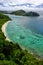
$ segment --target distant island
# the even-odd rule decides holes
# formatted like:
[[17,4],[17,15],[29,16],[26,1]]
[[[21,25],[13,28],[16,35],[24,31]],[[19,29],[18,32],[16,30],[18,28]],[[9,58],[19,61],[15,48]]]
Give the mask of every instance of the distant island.
[[27,12],[26,12],[23,10],[18,10],[11,13],[12,14],[22,16],[41,16],[36,12],[31,12],[33,11]]
[[27,13],[26,13],[22,16],[40,16],[38,13],[34,12],[29,12]]
[[10,14],[20,15],[18,16],[23,16],[26,12],[23,10],[18,10],[13,12]]

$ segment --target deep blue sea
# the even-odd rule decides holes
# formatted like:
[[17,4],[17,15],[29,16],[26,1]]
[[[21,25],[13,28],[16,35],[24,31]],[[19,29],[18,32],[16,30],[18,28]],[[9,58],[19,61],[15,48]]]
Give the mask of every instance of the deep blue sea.
[[22,48],[24,48],[30,52],[33,52],[35,55],[43,58],[43,15],[42,15],[38,17],[31,17],[21,16],[9,15],[11,14],[7,15],[12,19],[11,22],[8,23],[6,27],[6,34],[10,40],[14,43],[18,43]]

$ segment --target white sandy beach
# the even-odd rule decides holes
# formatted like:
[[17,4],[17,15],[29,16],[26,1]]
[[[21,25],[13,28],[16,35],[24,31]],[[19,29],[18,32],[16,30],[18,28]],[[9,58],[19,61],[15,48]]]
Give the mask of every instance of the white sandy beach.
[[8,21],[4,24],[3,24],[1,29],[4,34],[6,38],[5,40],[9,41],[10,42],[11,41],[6,34],[6,31],[5,31],[7,24],[11,21]]

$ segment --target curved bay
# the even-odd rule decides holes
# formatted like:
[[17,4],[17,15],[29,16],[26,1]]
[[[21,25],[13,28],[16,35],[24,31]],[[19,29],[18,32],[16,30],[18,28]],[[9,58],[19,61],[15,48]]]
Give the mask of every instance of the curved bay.
[[19,16],[7,15],[11,17],[12,21],[8,23],[8,25],[6,27],[6,33],[7,35],[13,43],[14,43],[14,42],[19,44],[20,46],[25,48],[29,51],[36,53],[35,54],[40,56],[43,57],[43,34],[42,36],[43,32],[43,27],[42,29],[43,25],[43,18],[41,17],[27,17]]

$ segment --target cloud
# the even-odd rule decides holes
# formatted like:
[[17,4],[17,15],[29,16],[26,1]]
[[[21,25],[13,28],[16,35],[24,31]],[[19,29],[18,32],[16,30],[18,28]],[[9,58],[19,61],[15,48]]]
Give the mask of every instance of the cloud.
[[36,7],[41,8],[43,8],[43,3],[41,4],[36,6]]
[[[43,0],[38,0],[40,1],[36,0],[2,0],[4,3],[16,4],[20,4],[29,3],[36,5],[38,5],[42,3],[43,3]],[[0,0],[0,1],[1,1],[1,0]]]
[[25,7],[30,8],[43,8],[43,0],[38,0],[40,1],[36,0],[0,0],[0,9],[3,8],[9,9],[13,8],[11,9],[18,8],[27,8]]

